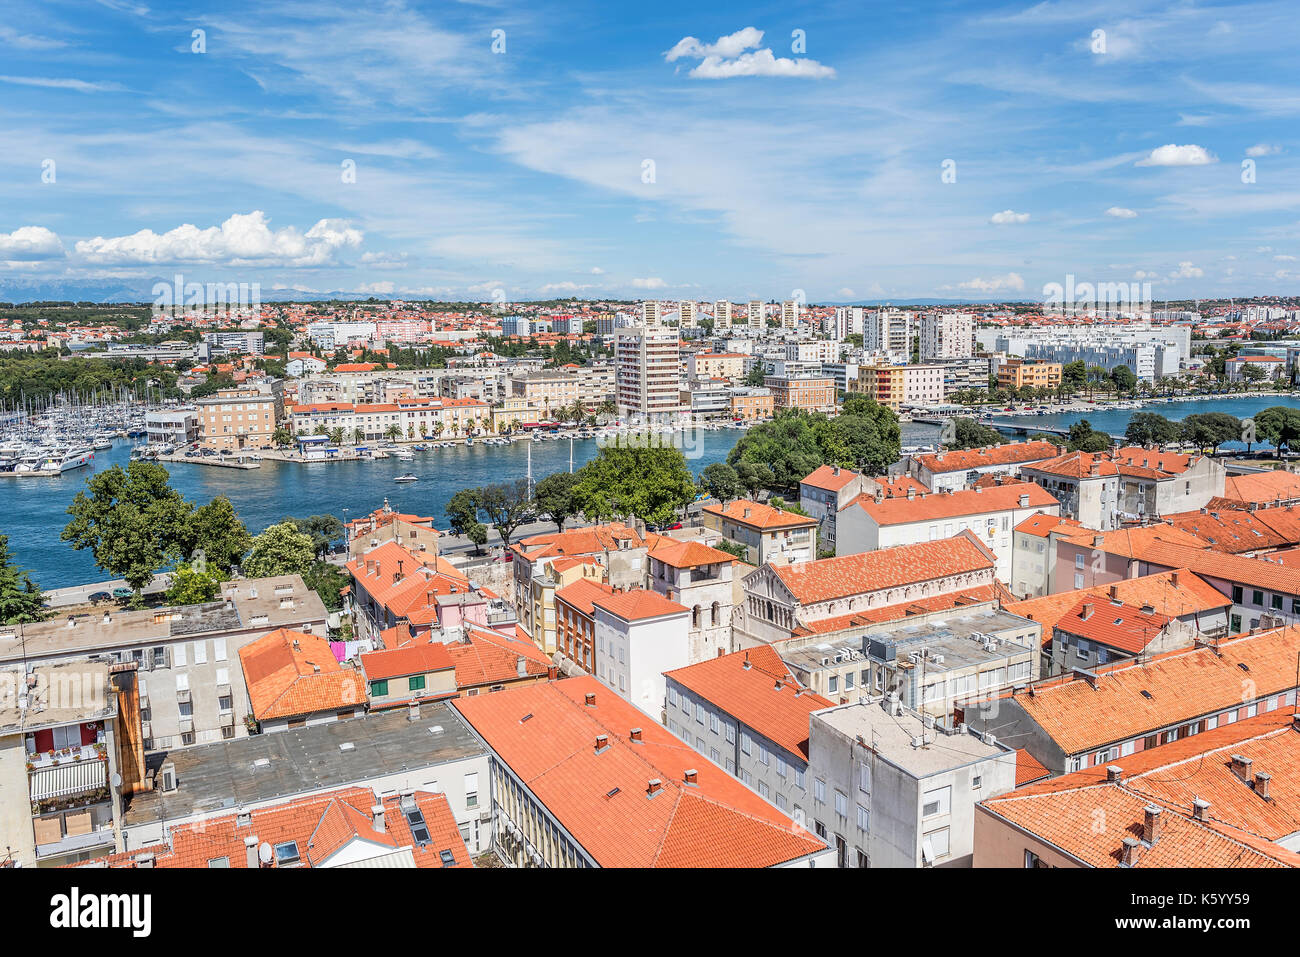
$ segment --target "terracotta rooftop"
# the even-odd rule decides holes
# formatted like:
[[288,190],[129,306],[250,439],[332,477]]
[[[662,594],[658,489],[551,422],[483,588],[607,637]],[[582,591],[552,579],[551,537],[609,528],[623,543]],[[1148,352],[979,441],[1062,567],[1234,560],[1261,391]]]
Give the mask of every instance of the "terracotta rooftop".
[[734,523],[764,530],[811,526],[819,524],[816,519],[748,500],[740,499],[720,505],[705,505],[703,511]]
[[826,465],[821,465],[802,480],[800,484],[828,491],[838,492],[858,478],[860,474],[849,469]]
[[260,721],[301,716],[323,711],[339,710],[362,704],[366,701],[362,678],[355,670],[341,666],[335,658],[328,641],[321,637],[281,628],[238,650],[254,716]]
[[651,590],[639,588],[625,590],[592,596],[592,604],[609,612],[626,621],[634,621],[687,613],[686,607]]
[[808,759],[809,716],[813,711],[833,706],[834,702],[801,687],[775,649],[765,645],[713,658],[663,674],[712,703],[739,721],[791,753]]
[[944,473],[1027,463],[1057,457],[1060,453],[1059,447],[1047,441],[1029,441],[973,449],[945,451],[917,456],[913,460],[933,473]]
[[[590,675],[508,689],[495,694],[458,699],[453,706],[584,850],[602,867],[768,867],[795,861],[825,851],[824,843]],[[640,741],[630,740],[633,729],[640,729]],[[687,771],[694,771],[694,782],[687,782]],[[607,747],[598,748],[598,735]]]
[[846,508],[857,506],[879,525],[889,526],[1025,508],[1044,508],[1060,506],[1058,500],[1043,488],[1030,482],[993,486],[988,488],[929,494],[913,498],[903,497],[886,498],[879,502],[867,494],[858,495]]
[[911,583],[996,567],[995,559],[970,532],[963,532],[952,538],[882,549],[870,552],[789,564],[776,564],[769,566],[800,603],[807,605]]
[[442,642],[412,642],[402,647],[387,648],[360,654],[361,666],[367,680],[381,680],[430,673],[455,667]]

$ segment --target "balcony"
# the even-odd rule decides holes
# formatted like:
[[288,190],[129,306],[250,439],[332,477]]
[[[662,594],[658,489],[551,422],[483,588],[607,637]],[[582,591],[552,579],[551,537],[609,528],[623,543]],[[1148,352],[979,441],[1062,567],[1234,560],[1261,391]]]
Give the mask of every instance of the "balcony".
[[104,746],[100,744],[89,744],[65,748],[53,752],[37,753],[28,752],[27,757],[28,770],[33,773],[56,767],[87,761],[104,760]]
[[38,860],[49,859],[64,855],[96,848],[111,848],[115,841],[111,805],[102,804],[35,817],[32,822]]
[[36,804],[96,793],[105,789],[107,781],[107,758],[91,751],[89,756],[56,757],[44,766],[38,766],[35,760],[28,761],[32,766],[29,773],[31,801]]

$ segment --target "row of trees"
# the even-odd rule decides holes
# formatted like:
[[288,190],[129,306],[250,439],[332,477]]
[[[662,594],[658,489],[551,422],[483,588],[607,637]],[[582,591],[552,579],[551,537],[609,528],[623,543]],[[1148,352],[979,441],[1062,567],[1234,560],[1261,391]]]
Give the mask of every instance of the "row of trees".
[[1154,443],[1160,445],[1186,442],[1201,448],[1210,447],[1216,455],[1221,445],[1228,442],[1242,442],[1249,448],[1257,442],[1267,442],[1281,450],[1289,451],[1300,442],[1300,410],[1284,406],[1273,406],[1258,413],[1252,418],[1240,419],[1227,413],[1215,412],[1189,415],[1179,422],[1154,413],[1137,413],[1130,420],[1125,439],[1136,444]]
[[901,433],[897,415],[887,407],[863,396],[849,396],[844,401],[837,417],[795,409],[781,410],[772,420],[752,427],[742,436],[728,456],[727,463],[739,472],[743,466],[765,467],[773,474],[762,484],[772,488],[797,490],[800,480],[821,465],[834,465],[862,471],[872,475],[883,474],[901,453]]
[[89,549],[97,565],[111,576],[123,578],[135,592],[134,603],[141,603],[141,592],[159,570],[172,569],[172,581],[165,598],[176,605],[212,600],[237,566],[247,578],[300,574],[329,607],[336,610],[341,604],[340,590],[346,582],[341,571],[323,559],[332,544],[344,535],[342,523],[333,515],[316,515],[301,519],[287,518],[253,537],[224,495],[197,507],[169,485],[169,473],[161,464],[137,461],[92,475],[67,510],[70,520],[59,536],[76,550]]

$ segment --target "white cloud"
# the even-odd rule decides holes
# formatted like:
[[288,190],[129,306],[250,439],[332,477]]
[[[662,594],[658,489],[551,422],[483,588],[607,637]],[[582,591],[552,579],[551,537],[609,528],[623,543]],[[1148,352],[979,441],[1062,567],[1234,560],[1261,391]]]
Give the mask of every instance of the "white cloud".
[[990,218],[990,223],[998,225],[1009,224],[1019,224],[1027,222],[1031,215],[1027,213],[1018,213],[1010,209],[1003,211],[996,213]]
[[649,277],[645,278],[632,278],[631,284],[634,288],[643,289],[660,289],[665,288],[667,284],[662,278],[654,277]]
[[958,288],[980,292],[993,292],[1005,290],[1014,290],[1019,291],[1024,289],[1025,284],[1023,278],[1018,274],[1013,272],[1005,275],[986,278],[977,278],[958,284]]
[[557,292],[566,293],[577,293],[594,288],[594,286],[587,284],[578,284],[571,281],[563,281],[556,283],[549,283],[540,287],[539,292],[544,294]]
[[1157,278],[1157,273],[1139,270],[1134,273],[1133,279],[1138,280],[1148,280]]
[[356,286],[354,291],[358,293],[377,294],[387,295],[393,293],[396,288],[395,282],[387,281],[377,281],[379,282],[365,283]]
[[1218,161],[1217,157],[1199,145],[1191,144],[1185,145],[1167,144],[1151,151],[1150,155],[1134,164],[1139,166],[1177,167],[1207,165]]
[[17,262],[32,262],[60,258],[66,253],[59,237],[48,228],[37,226],[26,226],[16,229],[10,233],[0,233],[0,261]]
[[602,275],[605,271],[599,267],[593,267],[589,272],[593,275]]
[[764,32],[750,26],[737,31],[732,34],[720,37],[715,44],[703,44],[696,37],[686,36],[663,55],[670,63],[684,57],[699,59],[710,57],[735,57],[747,50],[757,48],[762,41]]
[[1117,207],[1113,206],[1106,210],[1106,215],[1114,218],[1129,219],[1137,218],[1138,214],[1134,210],[1122,207]]
[[1189,261],[1180,261],[1178,270],[1169,274],[1169,278],[1177,279],[1184,278],[1199,278],[1203,277],[1204,273],[1203,269],[1195,266]]
[[146,229],[131,235],[110,238],[98,237],[76,243],[76,252],[88,262],[99,264],[223,263],[233,265],[273,265],[314,266],[331,264],[338,249],[360,246],[363,234],[343,220],[322,219],[304,234],[292,227],[272,231],[264,212],[256,210],[248,214],[234,214],[219,226],[202,229],[187,223],[160,235]]
[[48,88],[72,90],[78,92],[104,92],[119,91],[124,89],[120,84],[109,81],[90,82],[71,78],[55,78],[0,75],[0,82],[18,85]]
[[1265,144],[1261,143],[1249,147],[1246,151],[1246,155],[1250,157],[1259,157],[1276,154],[1281,152],[1281,147],[1273,144]]
[[853,298],[856,294],[854,290],[848,287],[844,287],[837,290],[837,296],[841,298]]
[[720,37],[714,44],[705,44],[694,37],[686,36],[663,55],[670,63],[682,58],[699,59],[700,63],[689,72],[690,77],[705,79],[723,79],[747,76],[757,76],[822,79],[835,76],[835,70],[812,59],[776,57],[770,48],[758,49],[764,34],[754,27],[747,27],[732,34]]
[[1279,254],[1273,257],[1274,261],[1279,262],[1293,262],[1297,261],[1297,257],[1293,255]]
[[10,27],[0,26],[0,41],[19,49],[40,50],[61,48],[67,46],[65,42],[51,38],[28,34],[22,34]]

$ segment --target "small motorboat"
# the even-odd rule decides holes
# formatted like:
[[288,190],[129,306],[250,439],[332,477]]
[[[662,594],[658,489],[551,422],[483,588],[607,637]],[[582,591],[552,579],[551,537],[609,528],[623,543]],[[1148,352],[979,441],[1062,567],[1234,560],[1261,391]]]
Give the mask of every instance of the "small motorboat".
[[400,483],[406,483],[418,481],[418,476],[412,473],[406,473],[395,478],[394,481]]

